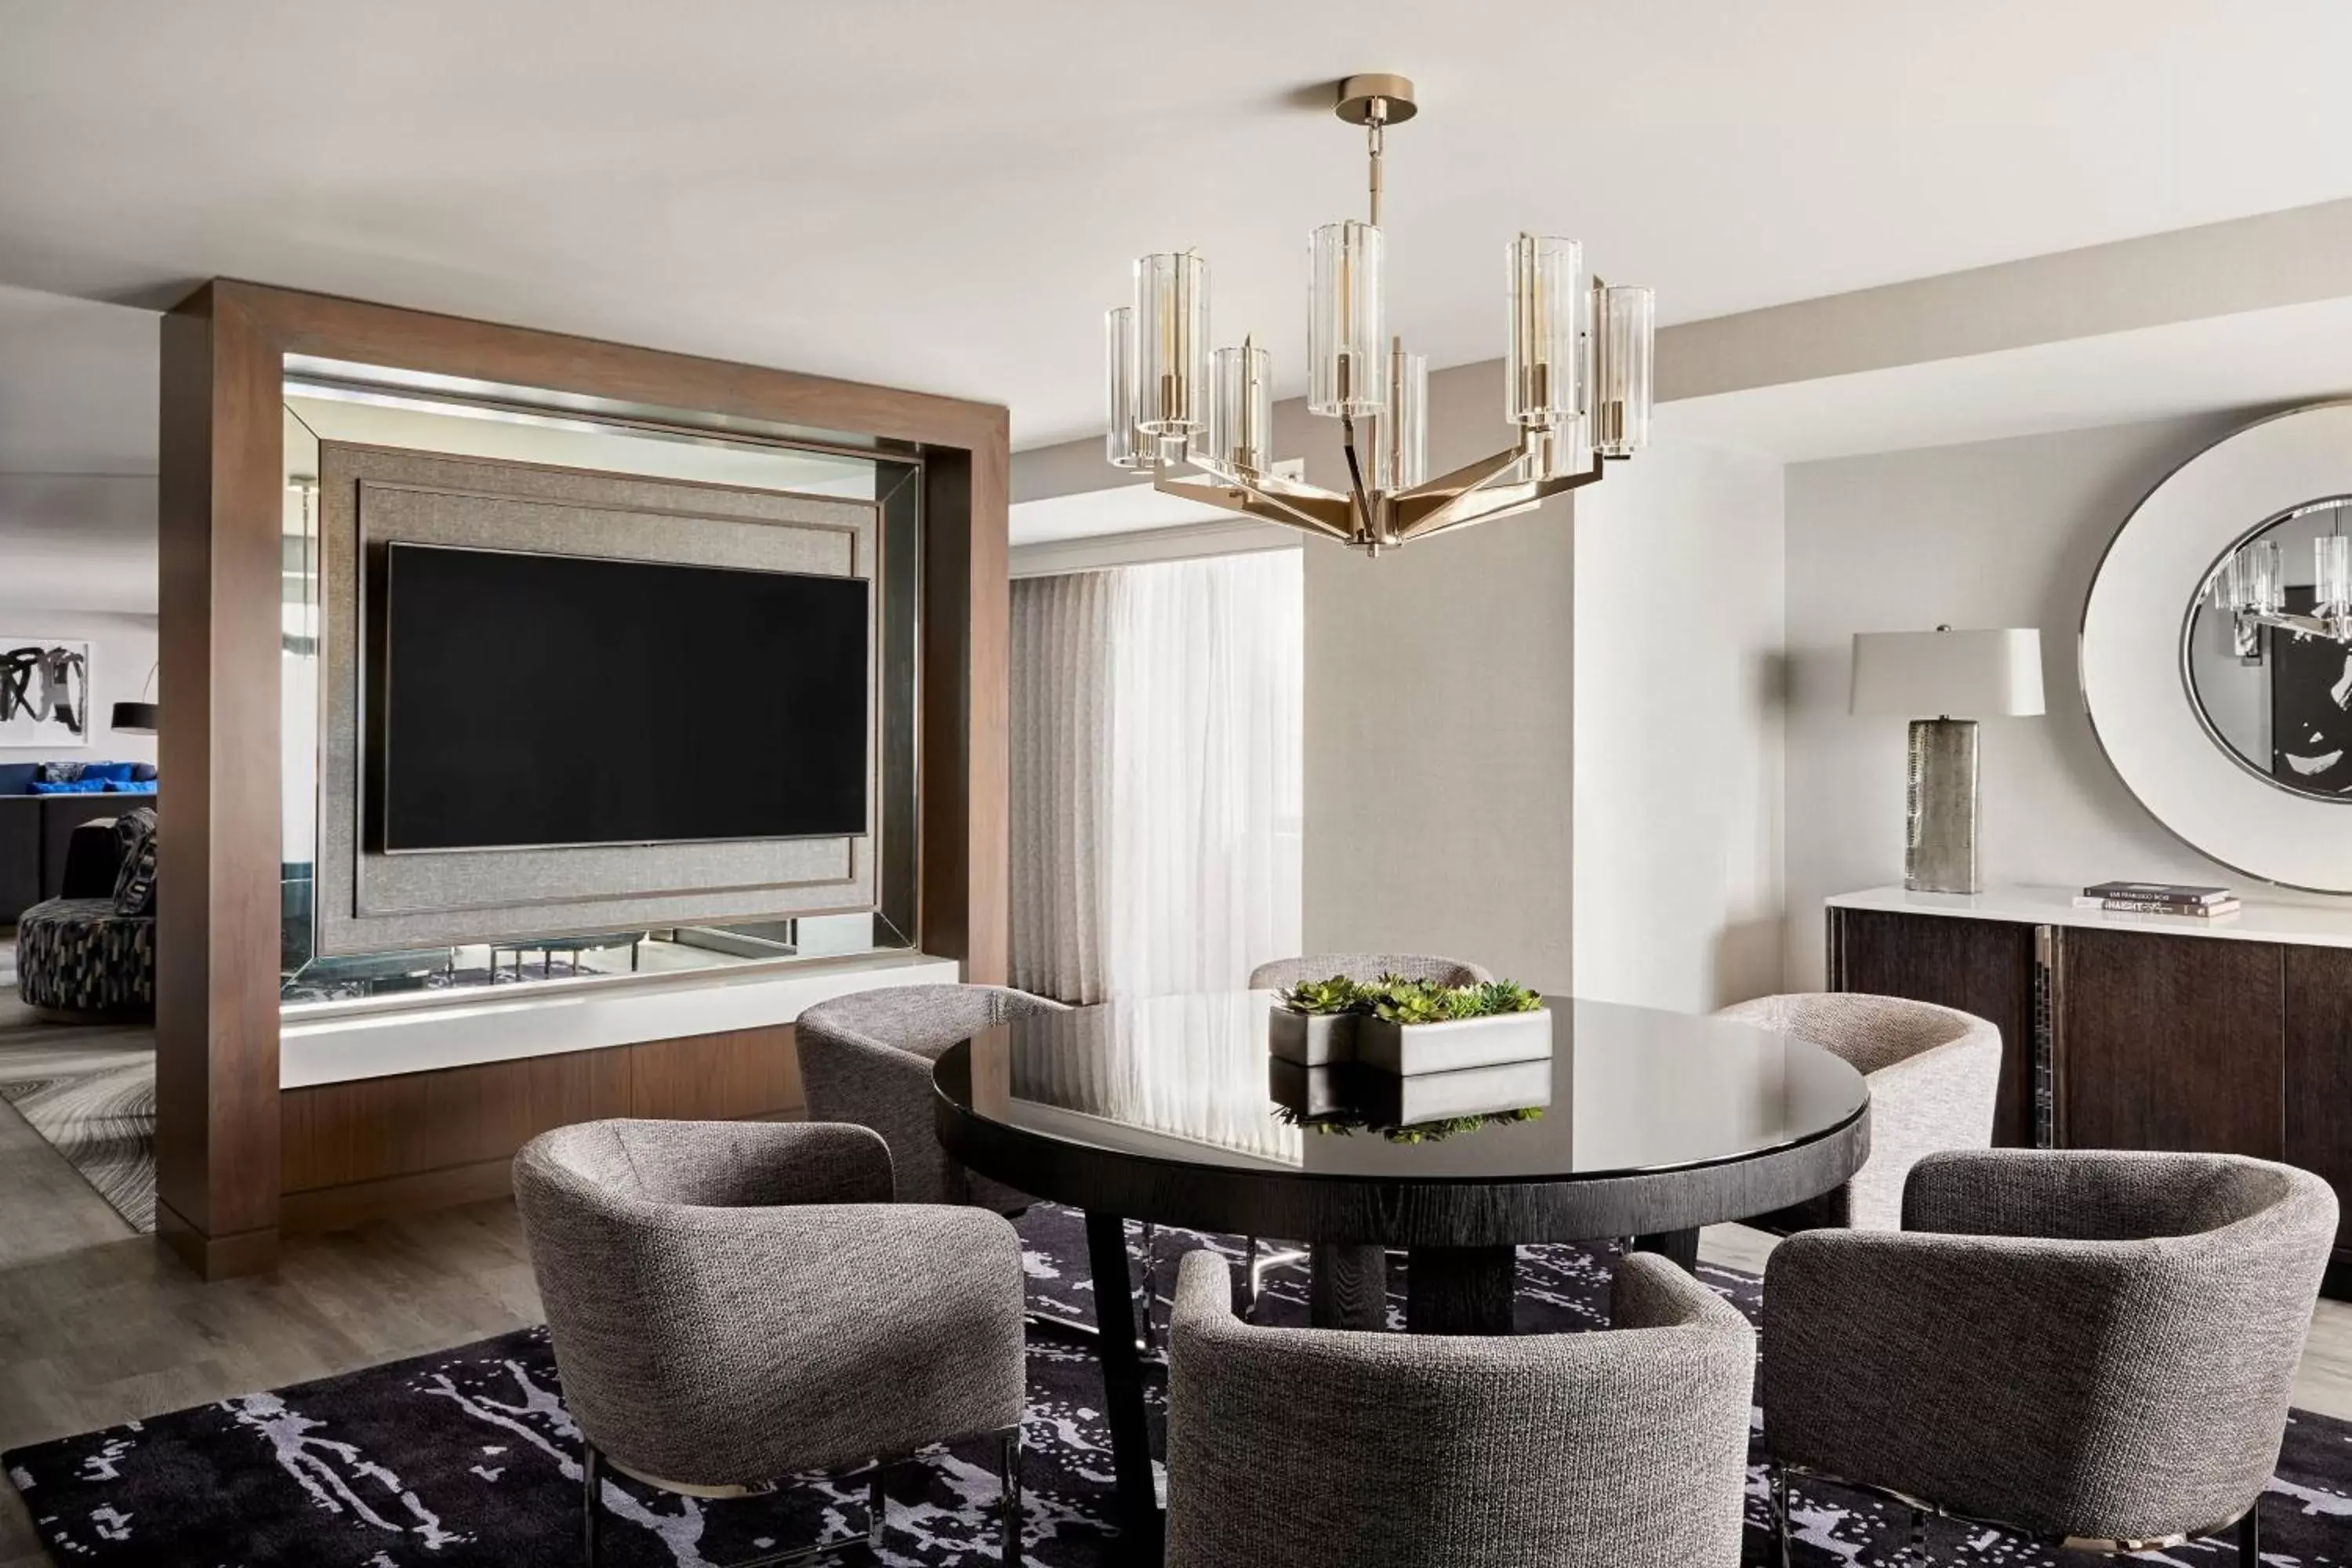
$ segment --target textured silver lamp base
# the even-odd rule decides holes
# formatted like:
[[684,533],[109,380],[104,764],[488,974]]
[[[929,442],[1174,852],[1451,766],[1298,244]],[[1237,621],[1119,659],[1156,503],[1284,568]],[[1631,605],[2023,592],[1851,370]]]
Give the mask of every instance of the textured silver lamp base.
[[1979,758],[1977,721],[1970,720],[1936,719],[1911,721],[1908,735],[1906,887],[1909,891],[1974,893],[1981,890],[1979,866]]

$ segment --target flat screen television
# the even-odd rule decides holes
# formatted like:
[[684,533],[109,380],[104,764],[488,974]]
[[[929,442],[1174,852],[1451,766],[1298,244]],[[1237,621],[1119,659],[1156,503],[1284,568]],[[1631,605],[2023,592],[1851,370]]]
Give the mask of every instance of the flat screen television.
[[366,761],[373,841],[386,853],[846,836],[866,833],[870,740],[870,584],[857,578],[391,542],[371,581],[372,660]]

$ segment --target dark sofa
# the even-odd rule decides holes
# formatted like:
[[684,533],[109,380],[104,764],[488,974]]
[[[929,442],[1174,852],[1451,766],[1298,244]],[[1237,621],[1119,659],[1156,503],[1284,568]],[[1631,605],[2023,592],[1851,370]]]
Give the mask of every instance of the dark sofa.
[[44,795],[28,793],[41,763],[0,763],[0,927],[15,924],[26,909],[37,902],[63,895],[68,848],[74,829],[84,822],[115,817],[140,805],[156,805],[155,794],[101,793]]

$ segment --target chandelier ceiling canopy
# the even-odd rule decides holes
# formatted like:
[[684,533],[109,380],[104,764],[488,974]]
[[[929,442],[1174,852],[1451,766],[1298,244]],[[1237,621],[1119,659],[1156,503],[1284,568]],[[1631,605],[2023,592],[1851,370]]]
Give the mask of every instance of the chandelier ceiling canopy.
[[1418,113],[1412,82],[1400,75],[1354,75],[1339,83],[1336,114],[1367,132],[1369,161],[1369,220],[1329,223],[1308,235],[1308,411],[1340,422],[1349,488],[1331,490],[1274,472],[1270,354],[1254,337],[1211,351],[1207,262],[1192,251],[1151,254],[1134,262],[1132,303],[1107,311],[1108,458],[1115,467],[1153,474],[1158,489],[1335,540],[1370,553],[1460,526],[1530,509],[1548,497],[1601,479],[1606,462],[1629,458],[1646,445],[1651,409],[1654,300],[1649,289],[1586,281],[1576,240],[1523,233],[1507,246],[1506,414],[1517,437],[1512,446],[1433,479],[1425,475],[1427,362],[1385,331],[1381,213],[1383,133]]

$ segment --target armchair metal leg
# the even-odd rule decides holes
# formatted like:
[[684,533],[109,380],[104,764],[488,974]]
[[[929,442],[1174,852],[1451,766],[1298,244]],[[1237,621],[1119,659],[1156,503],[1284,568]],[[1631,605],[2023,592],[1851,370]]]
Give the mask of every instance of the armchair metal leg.
[[1932,1562],[1927,1550],[1927,1516],[1923,1509],[1913,1507],[1910,1511],[1909,1541],[1906,1554],[1927,1568],[1932,1568]]
[[878,1557],[881,1552],[887,1515],[885,1480],[887,1467],[877,1463],[869,1473],[867,1486],[869,1518],[867,1542],[870,1551]]
[[1159,1260],[1156,1225],[1146,1220],[1139,1225],[1142,1257],[1142,1295],[1141,1343],[1146,1354],[1154,1354],[1160,1350],[1160,1332],[1158,1327],[1158,1298]]
[[1773,1568],[1790,1568],[1790,1510],[1789,1478],[1785,1467],[1770,1463],[1768,1467],[1769,1484],[1769,1510],[1773,1538],[1772,1559]]
[[596,1448],[583,1440],[582,1464],[583,1481],[583,1561],[587,1568],[595,1568],[598,1562],[601,1470],[601,1456]]
[[2240,1568],[2260,1568],[2261,1553],[2259,1512],[2261,1504],[2259,1495],[2238,1522]]
[[999,1458],[1001,1492],[999,1507],[1001,1536],[1001,1561],[1009,1567],[1023,1563],[1023,1505],[1021,1474],[1022,1442],[1020,1427],[1016,1425],[1003,1432]]

